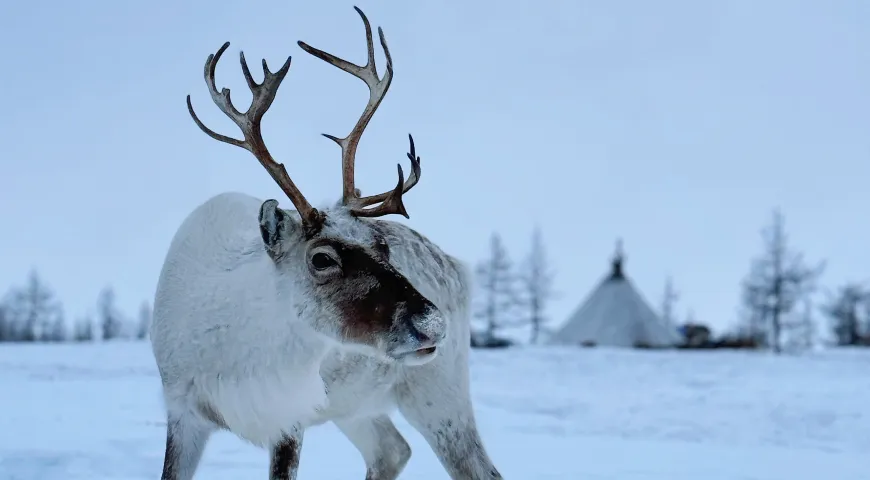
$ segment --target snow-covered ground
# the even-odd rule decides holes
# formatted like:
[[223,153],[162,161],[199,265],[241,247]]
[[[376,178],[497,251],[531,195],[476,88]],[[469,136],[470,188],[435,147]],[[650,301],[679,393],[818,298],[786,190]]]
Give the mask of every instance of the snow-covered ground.
[[[474,398],[484,440],[506,479],[702,480],[853,480],[870,479],[870,379],[868,375],[870,351],[832,351],[780,358],[758,353],[666,352],[526,348],[502,351],[474,352],[472,367]],[[164,444],[163,412],[156,371],[147,343],[121,343],[105,345],[0,345],[0,480],[154,480],[159,478]],[[307,431],[302,456],[300,480],[362,479],[365,473],[361,457],[332,425]],[[223,432],[210,442],[197,478],[219,480],[266,478],[267,454]],[[399,418],[397,423],[415,450],[402,479],[434,480],[448,478],[421,437]]]

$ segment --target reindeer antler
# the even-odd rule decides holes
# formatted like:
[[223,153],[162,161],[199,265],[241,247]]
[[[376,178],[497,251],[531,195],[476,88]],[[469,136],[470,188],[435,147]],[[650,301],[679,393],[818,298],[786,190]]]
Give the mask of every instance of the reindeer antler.
[[[343,187],[343,204],[348,205],[352,214],[358,217],[377,217],[389,214],[399,214],[409,218],[402,201],[402,195],[416,185],[420,176],[420,159],[416,155],[413,139],[409,134],[410,150],[408,154],[412,167],[411,175],[405,182],[402,167],[398,165],[398,185],[391,191],[372,196],[360,197],[355,187],[354,173],[355,157],[360,139],[369,122],[388,91],[393,75],[392,59],[382,29],[378,28],[380,42],[386,56],[386,73],[379,79],[375,62],[372,29],[366,16],[358,7],[353,6],[363,21],[365,27],[368,53],[366,66],[360,66],[310,46],[301,40],[297,44],[306,52],[364,81],[369,88],[370,98],[359,119],[349,134],[344,139],[327,134],[322,134],[337,143],[341,147]],[[377,203],[381,203],[376,207],[369,209],[364,208]]]
[[240,51],[240,63],[247,84],[253,95],[251,104],[245,113],[239,112],[232,103],[230,96],[230,89],[224,87],[219,93],[215,84],[215,67],[221,56],[231,43],[226,41],[215,54],[209,54],[204,69],[204,77],[213,101],[242,131],[245,140],[240,140],[217,133],[207,127],[199,120],[192,107],[190,94],[187,98],[187,104],[190,115],[201,130],[215,140],[246,149],[253,154],[289,198],[299,213],[304,225],[309,228],[317,228],[323,221],[323,215],[309,203],[287,173],[284,165],[275,161],[268,150],[262,137],[261,126],[262,117],[268,110],[273,102],[279,87],[289,70],[291,62],[290,56],[277,72],[271,73],[264,58],[262,62],[264,81],[258,84],[252,77],[243,53]]

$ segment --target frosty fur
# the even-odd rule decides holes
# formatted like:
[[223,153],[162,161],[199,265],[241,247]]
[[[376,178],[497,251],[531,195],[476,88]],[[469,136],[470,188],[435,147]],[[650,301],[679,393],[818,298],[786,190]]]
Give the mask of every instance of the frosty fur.
[[[452,479],[502,479],[488,456],[477,429],[469,393],[469,288],[466,267],[420,234],[403,224],[381,219],[357,218],[340,205],[322,209],[327,220],[315,237],[306,236],[296,211],[279,209],[275,200],[262,201],[241,193],[225,193],[207,200],[187,217],[173,238],[158,282],[151,335],[154,356],[160,372],[167,413],[167,444],[162,480],[192,480],[211,432],[222,428],[271,452],[270,480],[296,479],[305,428],[333,421],[362,454],[367,467],[366,480],[395,480],[412,455],[409,447],[388,416],[395,408],[423,435]],[[354,300],[388,278],[365,275],[352,282],[336,277],[324,284],[323,273],[312,267],[312,256],[319,251],[335,256],[331,244],[377,260],[379,250],[389,250],[387,269],[393,269],[421,296],[433,306],[410,317],[399,306],[385,323],[350,316]],[[413,351],[437,344],[434,355],[420,356]]]

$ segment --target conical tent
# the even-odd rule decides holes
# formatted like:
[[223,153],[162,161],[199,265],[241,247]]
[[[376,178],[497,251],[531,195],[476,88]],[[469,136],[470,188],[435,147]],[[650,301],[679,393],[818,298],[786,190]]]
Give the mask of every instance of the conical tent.
[[550,344],[565,345],[590,345],[628,347],[644,346],[660,348],[674,346],[682,342],[682,336],[673,328],[665,324],[644,299],[623,271],[624,257],[622,253],[621,242],[617,242],[617,250],[612,261],[611,271],[568,318],[564,325],[553,333],[549,340]]

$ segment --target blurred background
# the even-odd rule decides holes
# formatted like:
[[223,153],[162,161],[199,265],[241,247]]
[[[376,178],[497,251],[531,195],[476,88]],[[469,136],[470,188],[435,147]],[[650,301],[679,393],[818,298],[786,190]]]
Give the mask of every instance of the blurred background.
[[[476,275],[472,366],[476,403],[493,455],[510,478],[739,478],[870,478],[857,459],[870,449],[866,372],[870,341],[870,188],[870,3],[859,0],[754,2],[515,0],[507,2],[358,2],[387,38],[396,71],[391,89],[359,144],[357,183],[365,194],[391,189],[411,132],[423,164],[420,184],[405,197],[410,225],[471,266]],[[134,2],[32,0],[0,5],[0,34],[5,56],[0,76],[5,115],[0,115],[0,288],[8,289],[0,305],[0,403],[16,416],[0,420],[0,478],[157,478],[162,458],[162,406],[147,334],[156,282],[171,238],[187,214],[214,194],[234,190],[291,204],[249,153],[207,138],[187,115],[186,94],[206,126],[233,137],[239,131],[211,102],[201,73],[206,58],[228,40],[232,44],[217,69],[217,87],[229,86],[240,109],[251,100],[236,58],[243,49],[256,79],[262,57],[276,70],[289,55],[293,65],[262,125],[266,144],[316,206],[337,201],[341,187],[339,148],[319,134],[346,135],[368,98],[363,83],[300,50],[297,39],[358,63],[365,62],[364,28],[350,3],[338,1]],[[264,470],[262,453],[228,437],[203,460],[215,479]],[[303,470],[341,478],[362,473],[362,462],[347,443],[348,468],[303,459]],[[420,437],[406,478],[445,478]],[[516,453],[522,444],[542,460],[531,470]],[[780,467],[794,447],[805,453],[791,470]],[[629,466],[608,459],[628,450],[637,461]],[[565,462],[577,448],[591,452],[584,462]],[[320,449],[326,452],[335,433],[325,432]]]

